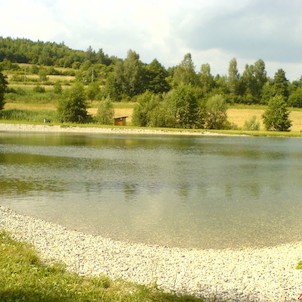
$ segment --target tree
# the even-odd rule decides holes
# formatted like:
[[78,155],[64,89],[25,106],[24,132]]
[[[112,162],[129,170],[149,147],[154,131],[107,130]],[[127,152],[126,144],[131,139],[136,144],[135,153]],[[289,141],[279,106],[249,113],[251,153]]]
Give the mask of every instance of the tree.
[[302,87],[300,87],[295,90],[295,91],[290,94],[288,101],[288,105],[294,107],[302,108]]
[[139,94],[143,93],[145,89],[144,76],[143,64],[142,63],[139,59],[139,55],[135,52],[131,50],[129,50],[127,56],[128,57],[124,60],[123,67],[123,91],[127,96],[132,97]]
[[191,85],[180,85],[174,89],[169,92],[165,97],[164,101],[167,102],[166,105],[167,115],[169,115],[170,126],[173,118],[175,127],[186,128],[194,128],[198,122],[199,116],[199,111],[198,100],[196,95],[196,91],[194,89]]
[[285,71],[282,69],[280,69],[275,73],[273,81],[273,86],[274,96],[275,96],[279,95],[283,97],[283,99],[287,102],[289,94],[289,82],[286,77]]
[[257,99],[256,98],[258,93],[257,89],[258,90],[255,76],[254,71],[254,67],[253,65],[249,65],[247,64],[243,73],[242,76],[241,80],[242,86],[244,90],[244,96],[242,100],[243,103],[250,104],[255,103]]
[[137,126],[141,126],[143,127],[150,126],[151,124],[151,117],[155,108],[158,107],[161,101],[161,96],[155,94],[149,91],[146,91],[146,92],[138,97],[136,105],[134,109],[133,114],[132,123]]
[[157,93],[169,92],[170,87],[167,81],[168,74],[164,67],[155,59],[146,67],[146,73],[147,71],[146,78],[146,89],[152,92]]
[[113,71],[107,79],[105,91],[114,99],[119,100],[123,98],[130,98],[140,94],[144,92],[146,84],[145,81],[145,70],[142,63],[139,59],[139,55],[133,51],[129,49],[126,60],[117,60]]
[[212,74],[211,73],[211,69],[209,64],[203,64],[201,65],[200,78],[200,83],[202,90],[205,96],[207,94],[214,88],[215,84],[214,78]]
[[173,80],[176,85],[190,85],[195,86],[197,83],[197,77],[194,64],[192,60],[192,57],[190,53],[187,53],[181,63],[177,66],[175,68],[173,76]]
[[0,70],[0,110],[2,110],[3,109],[5,104],[4,97],[5,93],[7,89],[7,85],[8,83],[7,84],[6,78],[2,73]]
[[286,103],[284,99],[281,95],[278,95],[270,99],[267,110],[264,112],[263,116],[263,120],[266,130],[279,131],[288,131],[291,126],[292,122],[289,118],[289,112],[286,106]]
[[228,82],[228,87],[230,95],[230,98],[232,102],[236,102],[239,94],[240,88],[240,75],[237,68],[237,60],[234,58],[230,61],[229,65],[228,74],[227,84]]
[[89,100],[93,100],[100,99],[100,97],[101,91],[100,86],[98,82],[92,82],[87,86],[86,93]]
[[214,95],[207,100],[206,105],[206,113],[205,124],[206,128],[211,129],[222,129],[226,126],[227,122],[227,112],[228,106],[226,102],[224,97],[221,95]]
[[101,100],[99,104],[96,117],[96,121],[101,124],[105,125],[109,125],[113,124],[114,111],[112,102],[110,98],[108,97],[106,98]]
[[115,63],[114,71],[113,71],[108,75],[105,87],[105,94],[109,96],[110,96],[110,98],[117,101],[122,99],[125,95],[124,90],[124,85],[125,79],[124,81],[123,62],[120,60]]
[[255,76],[257,90],[256,91],[257,102],[259,103],[261,99],[261,95],[263,87],[267,81],[267,74],[265,64],[263,60],[260,59],[256,61],[254,65],[254,78]]
[[63,97],[58,104],[57,110],[59,118],[62,122],[76,122],[81,123],[86,122],[88,118],[87,105],[85,99],[84,87],[81,83],[76,83],[72,88],[66,91]]

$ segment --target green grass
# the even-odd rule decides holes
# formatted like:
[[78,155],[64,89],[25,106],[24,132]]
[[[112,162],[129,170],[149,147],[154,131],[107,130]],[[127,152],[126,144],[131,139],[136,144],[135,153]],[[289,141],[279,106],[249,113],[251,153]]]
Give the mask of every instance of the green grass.
[[244,135],[253,136],[272,137],[302,137],[302,133],[297,131],[282,132],[274,131],[266,131],[262,130],[258,131],[238,130],[207,130],[207,132],[214,133],[230,135]]
[[296,269],[301,269],[302,271],[302,260],[300,261],[299,261],[296,267]]
[[48,110],[35,111],[29,110],[11,109],[7,109],[9,110],[4,110],[0,111],[0,120],[3,120],[17,122],[15,121],[30,123],[28,122],[37,123],[43,123],[45,118],[46,119],[51,123],[53,122],[57,122],[57,116],[56,112]]
[[10,302],[22,301],[31,302],[55,302],[100,301],[105,302],[109,301],[130,302],[150,301],[177,302],[195,302],[203,300],[192,297],[186,296],[179,297],[172,294],[164,293],[154,287],[149,287],[137,285],[121,281],[113,281],[106,277],[82,277],[67,271],[62,264],[58,264],[46,265],[38,256],[34,249],[27,244],[18,242],[12,239],[7,233],[0,231],[0,301],[5,302]]
[[46,92],[41,93],[33,91],[34,87],[38,85],[34,86],[29,88],[21,88],[19,87],[12,92],[7,93],[5,97],[7,102],[16,103],[32,103],[34,102],[39,104],[40,103],[52,103],[56,102],[59,98],[59,96],[53,92],[53,89],[46,88],[42,85],[40,85],[40,87],[44,87]]

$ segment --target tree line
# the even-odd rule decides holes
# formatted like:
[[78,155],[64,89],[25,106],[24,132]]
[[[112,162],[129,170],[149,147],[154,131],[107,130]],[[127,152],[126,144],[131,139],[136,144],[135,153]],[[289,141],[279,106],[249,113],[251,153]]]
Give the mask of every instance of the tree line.
[[[132,99],[147,91],[158,93],[165,93],[181,85],[190,85],[198,90],[201,98],[208,98],[216,94],[223,95],[228,103],[257,104],[268,104],[269,98],[279,95],[283,97],[288,106],[297,107],[302,107],[302,78],[291,82],[286,77],[286,72],[282,69],[277,70],[271,79],[267,74],[264,61],[260,59],[253,64],[246,64],[242,74],[238,71],[236,58],[230,60],[227,75],[212,75],[210,64],[206,63],[201,65],[198,72],[190,53],[184,55],[183,60],[177,65],[166,69],[156,58],[148,64],[142,62],[139,55],[134,50],[129,50],[125,59],[109,56],[101,49],[94,51],[90,45],[86,51],[69,49],[64,43],[44,42],[40,41],[34,42],[28,39],[16,39],[0,37],[0,60],[3,69],[12,68],[12,63],[27,63],[38,65],[64,67],[69,67],[75,69],[76,79],[86,85],[93,83],[101,88],[101,93],[95,95],[101,97],[109,95],[113,100]],[[57,71],[52,67],[52,72]]]
[[[0,38],[0,60],[2,69],[19,69],[14,63],[25,63],[36,64],[45,66],[72,67],[75,72],[77,82],[87,87],[87,94],[89,99],[112,100],[116,101],[125,100],[133,100],[138,102],[134,112],[133,123],[140,126],[154,126],[192,128],[233,128],[226,120],[226,113],[227,105],[236,103],[247,104],[269,104],[274,100],[278,100],[280,106],[302,107],[302,77],[298,80],[291,82],[286,78],[286,72],[282,69],[277,70],[271,79],[267,74],[264,61],[260,59],[253,64],[246,64],[243,73],[239,73],[236,57],[230,60],[227,75],[212,75],[210,64],[206,63],[201,65],[198,72],[190,53],[185,54],[183,60],[177,65],[166,69],[156,58],[148,64],[142,62],[139,55],[134,50],[129,50],[125,59],[110,57],[100,49],[97,53],[90,47],[85,51],[73,50],[64,45],[64,43],[34,42],[27,39]],[[85,115],[77,114],[77,120],[82,121],[86,119]],[[55,68],[51,68],[52,72],[56,72]]]

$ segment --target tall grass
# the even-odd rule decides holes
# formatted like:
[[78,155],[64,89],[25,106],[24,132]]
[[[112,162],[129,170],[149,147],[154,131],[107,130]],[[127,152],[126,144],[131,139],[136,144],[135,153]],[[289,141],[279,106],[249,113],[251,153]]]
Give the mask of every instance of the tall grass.
[[[39,92],[33,91],[36,89],[36,85],[32,87],[28,88],[23,88],[19,87],[6,94],[5,98],[6,98],[7,102],[24,103],[47,103],[56,102],[59,97],[60,96],[56,94],[52,91],[54,90],[45,89],[45,92]],[[43,86],[39,86],[43,88],[45,87]]]
[[19,110],[21,109],[7,109],[9,110],[4,110],[0,111],[0,119],[5,120],[25,122],[42,123],[46,120],[49,123],[57,122],[58,121],[56,112],[52,111],[45,110],[41,111]]

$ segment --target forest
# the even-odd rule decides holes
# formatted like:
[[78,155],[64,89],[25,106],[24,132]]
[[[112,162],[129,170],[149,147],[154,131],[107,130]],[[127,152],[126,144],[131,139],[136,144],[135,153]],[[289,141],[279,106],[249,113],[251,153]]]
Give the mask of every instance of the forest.
[[[277,70],[271,79],[267,74],[264,61],[260,59],[253,64],[246,64],[243,72],[239,72],[236,58],[231,59],[226,75],[212,74],[210,64],[204,63],[199,68],[194,65],[193,59],[190,53],[185,54],[182,61],[178,65],[166,68],[156,59],[147,64],[141,61],[139,54],[132,50],[128,51],[125,59],[107,55],[102,49],[95,51],[90,45],[86,51],[74,50],[68,47],[63,43],[45,42],[39,41],[35,42],[28,39],[16,39],[0,37],[0,67],[3,71],[8,70],[13,71],[13,80],[23,82],[27,80],[27,71],[19,64],[31,64],[31,72],[38,74],[41,79],[46,79],[50,75],[66,75],[75,76],[77,83],[86,87],[87,97],[96,100],[109,99],[115,102],[122,101],[135,101],[137,105],[134,111],[133,123],[140,126],[178,127],[187,128],[228,128],[233,126],[226,123],[225,112],[228,104],[267,105],[273,98],[282,99],[282,106],[302,108],[302,77],[298,80],[290,82],[286,77],[286,72],[282,69]],[[211,116],[210,111],[220,112]],[[65,83],[53,83],[59,85]]]

